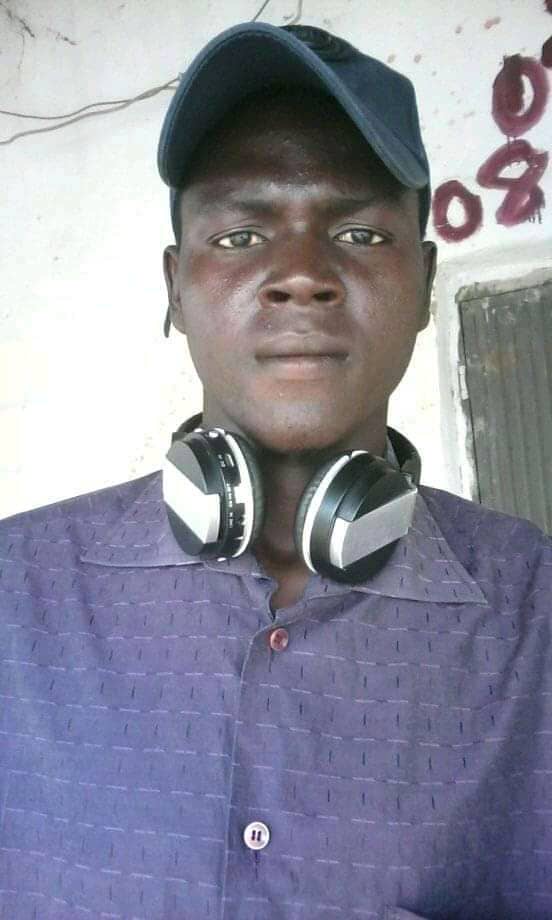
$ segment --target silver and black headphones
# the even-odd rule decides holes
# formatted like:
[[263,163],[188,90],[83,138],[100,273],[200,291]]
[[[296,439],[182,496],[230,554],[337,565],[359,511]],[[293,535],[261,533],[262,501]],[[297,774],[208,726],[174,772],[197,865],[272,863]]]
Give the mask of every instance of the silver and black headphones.
[[[354,584],[373,576],[387,561],[398,539],[406,534],[411,524],[421,469],[420,457],[413,445],[398,432],[388,427],[387,431],[398,460],[400,469],[362,449],[341,452],[322,465],[304,490],[296,512],[294,536],[297,549],[308,568],[334,580]],[[239,556],[254,543],[262,527],[264,507],[263,483],[253,448],[241,435],[219,428],[201,429],[201,415],[196,415],[183,424],[175,433],[163,467],[163,496],[171,529],[178,543],[186,553],[204,558],[227,558]]]

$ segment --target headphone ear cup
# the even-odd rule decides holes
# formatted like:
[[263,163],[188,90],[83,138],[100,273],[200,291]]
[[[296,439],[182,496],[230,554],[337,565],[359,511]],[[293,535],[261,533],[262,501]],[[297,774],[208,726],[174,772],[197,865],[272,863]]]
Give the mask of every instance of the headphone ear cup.
[[264,490],[261,476],[254,450],[246,440],[240,435],[233,433],[232,436],[241,450],[250,476],[253,499],[253,521],[251,534],[248,546],[252,545],[260,534],[264,518],[265,501]]
[[306,562],[303,548],[303,541],[305,520],[313,498],[319,486],[326,474],[336,463],[336,458],[335,456],[320,467],[307,485],[300,499],[296,512],[294,528],[294,539],[296,548],[302,559]]

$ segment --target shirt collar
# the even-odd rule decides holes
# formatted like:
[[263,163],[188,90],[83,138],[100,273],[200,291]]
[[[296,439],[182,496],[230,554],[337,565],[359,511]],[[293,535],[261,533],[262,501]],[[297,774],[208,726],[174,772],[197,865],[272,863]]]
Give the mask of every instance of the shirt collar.
[[[422,496],[418,491],[412,525],[407,535],[399,540],[391,558],[378,574],[364,583],[352,586],[338,583],[316,574],[311,577],[304,597],[345,594],[352,590],[389,597],[429,602],[487,604],[485,596],[450,547]],[[81,561],[103,566],[132,568],[201,565],[213,570],[249,577],[266,578],[254,554],[248,551],[239,557],[226,560],[201,560],[184,552],[177,543],[169,526],[162,494],[162,475],[160,471],[149,476],[142,492],[129,503],[117,521],[96,528],[96,538],[81,554]]]

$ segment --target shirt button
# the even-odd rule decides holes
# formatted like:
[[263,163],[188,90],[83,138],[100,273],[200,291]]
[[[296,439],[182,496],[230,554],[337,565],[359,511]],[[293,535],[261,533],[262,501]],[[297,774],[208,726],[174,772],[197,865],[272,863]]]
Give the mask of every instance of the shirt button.
[[260,850],[266,847],[270,839],[270,832],[268,826],[262,822],[256,821],[246,825],[243,834],[243,838],[247,847],[252,850]]
[[284,628],[280,627],[273,630],[269,636],[269,644],[272,650],[277,651],[285,650],[289,642],[289,632]]

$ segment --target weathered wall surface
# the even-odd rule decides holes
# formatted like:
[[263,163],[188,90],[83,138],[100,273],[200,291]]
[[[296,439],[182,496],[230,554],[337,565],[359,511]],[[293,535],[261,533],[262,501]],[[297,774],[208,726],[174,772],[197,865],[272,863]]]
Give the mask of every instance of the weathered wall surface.
[[[201,394],[182,336],[163,339],[161,329],[166,303],[161,273],[161,249],[171,239],[166,190],[156,174],[155,149],[169,90],[117,111],[81,120],[61,130],[24,137],[0,146],[1,210],[0,369],[0,516],[135,476],[158,467],[171,429],[200,406]],[[456,292],[462,285],[552,268],[551,173],[547,154],[551,145],[550,44],[541,50],[552,32],[552,5],[541,0],[439,0],[372,0],[304,0],[302,21],[328,28],[411,76],[417,88],[425,138],[432,164],[437,226],[430,229],[442,252],[431,327],[420,337],[411,368],[393,399],[389,421],[406,432],[420,447],[425,465],[424,481],[469,494],[470,472],[459,400]],[[213,33],[256,15],[261,0],[233,0],[229,3],[182,0],[0,0],[0,109],[49,116],[71,112],[93,102],[127,99],[175,78]],[[260,19],[282,25],[295,13],[295,0],[271,0]],[[53,123],[0,115],[0,138]]]

